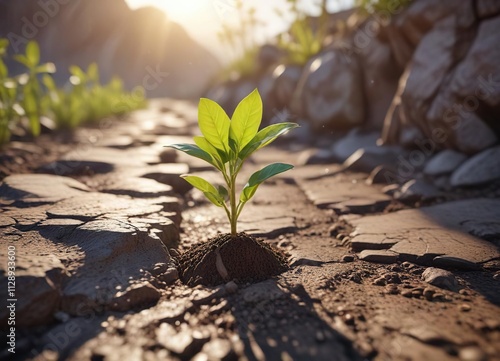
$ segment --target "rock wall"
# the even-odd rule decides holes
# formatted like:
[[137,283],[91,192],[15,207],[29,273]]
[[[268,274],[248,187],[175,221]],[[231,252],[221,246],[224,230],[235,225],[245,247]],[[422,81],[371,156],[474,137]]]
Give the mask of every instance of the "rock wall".
[[[358,128],[379,131],[383,144],[399,144],[416,148],[418,142],[425,141],[432,144],[432,152],[441,149],[452,149],[471,156],[498,143],[500,134],[500,47],[500,2],[496,0],[480,0],[454,1],[414,0],[406,9],[377,14],[365,19],[355,10],[331,15],[332,33],[326,38],[323,50],[302,67],[284,63],[282,58],[254,77],[232,81],[230,89],[220,83],[209,95],[226,104],[229,111],[233,109],[243,89],[259,86],[264,98],[264,113],[269,123],[279,111],[286,109],[295,120],[307,125],[316,134],[337,134],[345,129]],[[334,25],[340,20],[344,25],[342,32]]]
[[[147,7],[131,11],[123,0],[77,0],[73,1],[63,0],[1,0],[0,5],[0,37],[7,37],[11,41],[10,54],[22,52],[27,41],[34,39],[40,43],[42,61],[53,61],[58,68],[57,79],[61,85],[68,77],[68,67],[73,64],[85,67],[95,60],[100,67],[102,78],[107,81],[114,75],[120,76],[128,87],[143,85],[150,96],[199,97],[205,89],[208,82],[219,69],[220,65],[214,56],[190,38],[181,26],[167,19],[161,10]],[[12,60],[8,66],[16,72],[23,72],[23,68]]]

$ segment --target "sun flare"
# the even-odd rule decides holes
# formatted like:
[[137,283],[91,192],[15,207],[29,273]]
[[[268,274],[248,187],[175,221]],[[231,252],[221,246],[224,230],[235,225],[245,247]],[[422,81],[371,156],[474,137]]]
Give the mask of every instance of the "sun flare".
[[160,9],[166,13],[168,17],[174,20],[187,19],[194,14],[204,10],[208,4],[210,6],[210,0],[191,0],[187,1],[171,0],[127,0],[127,2],[131,8],[136,8],[144,6],[152,6],[156,7]]

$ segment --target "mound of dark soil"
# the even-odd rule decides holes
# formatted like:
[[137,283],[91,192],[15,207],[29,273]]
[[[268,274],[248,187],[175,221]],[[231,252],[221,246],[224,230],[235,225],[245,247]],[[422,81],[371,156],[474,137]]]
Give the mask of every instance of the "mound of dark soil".
[[[203,243],[195,245],[182,254],[178,259],[179,263],[180,279],[187,285],[194,286],[199,284],[206,285],[218,285],[233,280],[240,282],[256,282],[278,274],[287,269],[288,263],[285,255],[281,252],[272,248],[271,246],[244,233],[240,233],[235,236],[224,234]],[[219,254],[219,262],[217,260]]]

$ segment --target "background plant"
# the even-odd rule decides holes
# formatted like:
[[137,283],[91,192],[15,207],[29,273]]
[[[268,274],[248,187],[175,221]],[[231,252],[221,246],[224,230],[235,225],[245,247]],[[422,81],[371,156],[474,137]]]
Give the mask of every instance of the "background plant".
[[38,45],[34,40],[28,43],[24,54],[14,55],[14,60],[24,65],[27,69],[26,73],[15,76],[9,76],[9,71],[4,60],[7,54],[8,41],[0,38],[0,145],[9,141],[12,127],[20,124],[23,118],[28,118],[30,131],[33,136],[39,136],[41,129],[40,120],[41,116],[48,116],[54,120],[58,128],[73,128],[81,124],[99,120],[106,117],[122,114],[132,110],[144,107],[146,103],[144,92],[141,88],[135,88],[131,94],[123,88],[123,82],[118,78],[112,78],[108,84],[102,85],[97,64],[90,64],[86,71],[77,66],[70,66],[71,75],[65,87],[61,88],[57,86],[51,74],[55,73],[56,69],[53,63],[40,64],[40,50]]
[[[278,35],[277,42],[278,47],[285,51],[286,57],[286,61],[293,64],[302,65],[306,64],[309,59],[321,51],[324,40],[327,34],[328,21],[327,0],[322,0],[318,5],[320,9],[320,14],[317,23],[313,23],[312,18],[306,14],[299,8],[297,0],[287,0],[289,7],[288,12],[292,14],[293,19],[289,31]],[[285,13],[279,9],[275,9],[276,13],[284,19]]]
[[256,151],[268,145],[281,135],[298,126],[297,124],[288,122],[273,124],[259,131],[262,115],[262,100],[257,88],[238,104],[231,119],[217,103],[212,100],[201,98],[198,109],[198,123],[203,136],[194,137],[195,144],[177,144],[168,146],[203,160],[215,167],[221,174],[225,182],[225,186],[221,185],[215,186],[200,177],[192,175],[183,175],[182,177],[193,186],[203,192],[207,199],[215,205],[224,208],[231,226],[231,235],[237,235],[237,221],[246,203],[252,198],[260,184],[272,177],[293,168],[291,164],[277,163],[271,164],[252,174],[237,198],[236,183],[237,177],[245,161]]
[[236,0],[234,4],[236,11],[236,18],[232,21],[237,25],[232,25],[227,22],[222,24],[222,30],[217,34],[220,42],[227,46],[228,50],[234,58],[224,70],[222,76],[224,78],[228,78],[236,76],[246,76],[254,73],[255,69],[256,60],[258,52],[258,47],[255,36],[258,28],[264,24],[257,19],[255,7],[245,8],[242,0]]

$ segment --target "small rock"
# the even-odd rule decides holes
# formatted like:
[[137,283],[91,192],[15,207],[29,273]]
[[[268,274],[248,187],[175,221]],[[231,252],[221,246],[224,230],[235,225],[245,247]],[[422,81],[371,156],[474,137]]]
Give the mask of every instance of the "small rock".
[[400,201],[413,202],[423,200],[430,200],[441,197],[442,193],[432,184],[422,180],[414,179],[407,182],[402,186],[400,191],[395,193],[395,198]]
[[452,173],[455,169],[467,159],[467,156],[462,153],[453,150],[447,149],[437,154],[428,161],[425,167],[423,172],[428,175],[435,176]]
[[[349,157],[343,164],[344,168],[349,170],[369,173],[373,171],[377,166],[387,164],[392,164],[396,162],[398,155],[396,151],[387,147],[371,147],[367,148],[358,150]],[[389,178],[388,177],[386,183],[389,183]]]
[[242,294],[243,300],[247,303],[255,304],[263,301],[274,300],[283,297],[285,293],[273,280],[269,280],[254,284],[242,290]]
[[342,261],[347,263],[352,262],[353,262],[355,258],[354,257],[353,255],[347,254],[349,255],[345,255],[342,257]]
[[463,270],[478,270],[482,267],[475,263],[461,258],[448,256],[438,256],[433,259],[432,264],[437,267],[442,268],[451,268]]
[[451,178],[451,185],[455,187],[472,186],[486,183],[500,178],[500,162],[497,161],[500,157],[500,145],[492,148],[487,149],[465,161],[453,174]]
[[374,285],[382,286],[386,285],[387,281],[384,277],[380,277],[376,279],[371,283]]
[[359,259],[370,262],[381,263],[388,264],[397,262],[398,258],[398,254],[390,251],[384,250],[364,250],[359,253]]
[[166,148],[162,150],[159,155],[160,161],[162,163],[175,163],[176,161],[178,156],[177,151],[171,148]]
[[390,294],[395,295],[399,293],[398,287],[397,286],[393,284],[388,284],[385,289],[387,294]]
[[435,295],[435,290],[431,289],[433,288],[426,287],[423,292],[423,296],[429,301],[431,301],[433,298],[434,293]]
[[234,351],[231,344],[230,340],[217,338],[207,343],[203,346],[202,352],[206,354],[209,361],[214,361],[218,360],[225,361],[229,361],[236,360],[237,356]]
[[69,321],[70,317],[67,313],[61,311],[57,311],[59,312],[54,313],[54,318],[59,321],[63,323],[67,323],[65,322]]
[[426,282],[437,287],[455,292],[458,292],[458,284],[454,276],[451,272],[437,268],[429,267],[424,271],[422,275],[422,279]]
[[402,292],[401,291],[401,295],[407,298],[412,298],[413,296],[412,290],[406,290]]
[[471,306],[467,304],[463,304],[459,305],[459,310],[462,312],[467,312],[471,310]]
[[480,347],[473,346],[469,346],[464,348],[459,351],[459,356],[460,360],[465,361],[485,361],[487,360],[487,356],[484,351],[479,348]]
[[320,330],[318,330],[315,335],[315,338],[318,343],[320,343],[324,342],[326,338],[325,337],[325,333]]
[[238,289],[238,285],[233,281],[231,281],[227,283],[226,282],[225,286],[224,286],[227,293],[230,294],[236,293]]
[[127,311],[131,309],[140,305],[146,304],[150,304],[158,301],[161,295],[159,291],[153,286],[146,282],[135,284],[129,286],[124,292],[118,292],[113,301],[110,308],[115,311]]
[[158,276],[158,279],[163,282],[164,282],[168,285],[170,285],[174,283],[179,277],[178,270],[174,267],[168,267],[166,271]]

